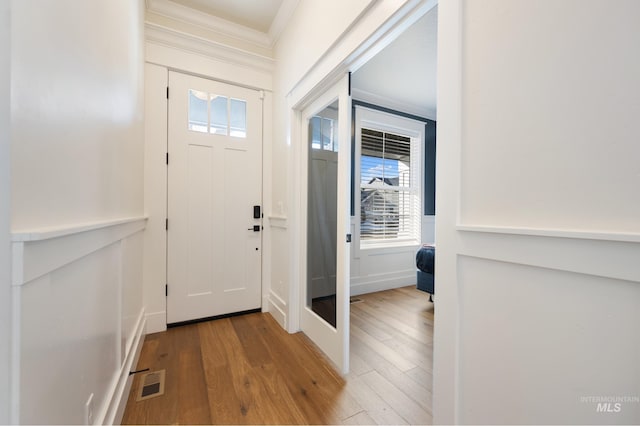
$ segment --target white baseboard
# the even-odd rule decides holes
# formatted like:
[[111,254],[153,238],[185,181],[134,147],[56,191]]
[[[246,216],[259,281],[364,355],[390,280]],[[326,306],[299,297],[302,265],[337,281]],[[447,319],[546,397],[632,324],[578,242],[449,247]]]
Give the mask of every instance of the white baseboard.
[[146,334],[150,334],[159,332],[166,331],[167,327],[166,326],[166,314],[165,310],[160,312],[146,313]]
[[269,298],[268,311],[271,315],[278,323],[283,329],[287,330],[287,316],[285,310],[287,306],[279,306],[281,299],[274,294],[270,292]]
[[130,350],[126,355],[118,376],[118,378],[108,395],[107,402],[108,400],[107,409],[102,411],[102,415],[94,419],[94,424],[108,424],[106,425],[120,424],[125,410],[133,379],[129,372],[134,370],[136,366],[143,346],[146,326],[146,317],[143,310],[140,315],[136,329],[133,343]]
[[407,275],[374,281],[367,281],[356,283],[352,283],[350,287],[350,294],[353,296],[397,288],[403,287],[416,284],[416,277],[415,273],[411,275]]

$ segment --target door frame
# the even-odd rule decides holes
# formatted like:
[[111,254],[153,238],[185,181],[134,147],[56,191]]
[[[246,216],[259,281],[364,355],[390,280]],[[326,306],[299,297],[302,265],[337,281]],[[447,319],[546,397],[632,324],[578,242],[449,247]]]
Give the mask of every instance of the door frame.
[[[338,40],[321,58],[293,87],[286,97],[288,113],[286,117],[291,155],[290,168],[288,172],[290,178],[289,223],[290,265],[289,276],[291,280],[289,287],[287,321],[286,327],[288,332],[293,333],[300,331],[300,301],[302,286],[306,286],[306,257],[302,256],[302,251],[306,245],[306,205],[302,205],[306,199],[306,179],[308,172],[306,149],[306,141],[302,137],[305,124],[302,111],[325,92],[338,83],[344,74],[356,71],[393,41],[413,24],[439,4],[437,0],[421,0],[408,3],[401,7],[395,15],[375,31],[353,51],[345,52]],[[337,55],[342,55],[335,66],[330,63]]]
[[[286,329],[291,333],[300,331],[300,316],[305,306],[301,303],[301,295],[306,284],[306,245],[307,241],[306,216],[306,191],[307,173],[307,141],[304,137],[305,119],[302,112],[326,91],[334,87],[345,74],[354,72],[366,63],[429,11],[438,5],[438,0],[421,0],[413,2],[408,2],[390,19],[371,34],[351,52],[345,51],[340,39],[336,41],[314,66],[293,87],[286,96],[287,106],[287,114],[288,144],[291,150],[289,177],[290,210],[289,221],[290,271],[289,300]],[[338,209],[338,222],[345,215],[350,218],[349,205],[342,211]],[[348,30],[342,37],[350,35]],[[350,312],[347,305],[347,317]],[[351,165],[348,169],[353,172]]]
[[[146,308],[147,333],[161,332],[167,329],[165,285],[167,284],[167,245],[165,225],[167,214],[167,186],[168,170],[165,160],[168,149],[168,103],[167,92],[169,71],[175,72],[260,91],[264,94],[262,110],[262,210],[267,221],[267,212],[272,211],[272,200],[271,191],[264,191],[271,186],[272,176],[273,94],[270,87],[251,85],[239,66],[237,70],[238,80],[218,78],[208,73],[208,67],[197,67],[189,70],[165,60],[154,61],[147,58],[144,65],[148,76],[145,80],[145,133],[144,137],[145,163],[144,179],[145,195],[145,214],[148,218],[144,241],[145,247],[154,247],[153,251],[145,249],[144,260],[143,300]],[[262,233],[261,300],[261,311],[266,312],[269,308],[269,296],[271,285],[271,253],[267,249],[271,244],[271,228],[265,225]]]

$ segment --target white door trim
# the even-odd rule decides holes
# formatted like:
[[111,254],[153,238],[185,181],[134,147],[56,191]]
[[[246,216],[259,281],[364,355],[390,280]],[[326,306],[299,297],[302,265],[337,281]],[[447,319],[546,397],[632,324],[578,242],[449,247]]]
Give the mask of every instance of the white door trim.
[[[145,198],[145,213],[149,218],[147,229],[159,235],[165,235],[165,225],[167,198],[166,184],[167,178],[167,169],[165,163],[165,155],[167,151],[168,130],[166,125],[168,114],[165,102],[165,107],[146,110],[145,157],[162,163],[162,167],[145,168]],[[154,333],[166,330],[166,297],[164,297],[166,280],[163,274],[144,272],[144,286],[143,301],[149,314],[147,332]],[[272,159],[271,155],[272,145],[273,95],[269,87],[264,87],[263,118],[262,200],[264,213],[272,211],[271,191],[264,191],[270,186],[272,171]],[[150,81],[145,94],[145,102],[150,103],[158,102],[160,97],[166,101],[165,95],[168,84],[168,72],[173,71],[248,88],[262,89],[248,86],[242,81],[232,81],[209,74],[204,74],[204,67],[197,74],[187,69],[162,63],[157,64],[147,60],[146,63],[158,69],[158,73],[164,73],[164,77]],[[271,229],[266,225],[263,234],[263,242],[262,295],[262,312],[268,311],[268,300],[265,296],[270,294],[271,284],[270,265],[270,248]],[[145,271],[149,271],[150,267],[166,271],[166,237],[160,242],[154,240],[156,244],[160,243],[163,247],[153,253],[162,253],[162,256],[152,255],[145,264]],[[152,125],[154,129],[153,134],[147,134]],[[163,297],[157,297],[160,293]],[[196,55],[186,55],[191,57]]]

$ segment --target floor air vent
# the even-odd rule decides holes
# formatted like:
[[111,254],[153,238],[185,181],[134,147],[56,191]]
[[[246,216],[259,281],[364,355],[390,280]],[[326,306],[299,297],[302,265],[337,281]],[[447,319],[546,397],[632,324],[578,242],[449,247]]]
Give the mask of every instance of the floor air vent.
[[141,401],[165,394],[164,393],[165,377],[165,369],[157,371],[150,372],[143,375],[141,379],[141,383],[137,397],[136,401]]

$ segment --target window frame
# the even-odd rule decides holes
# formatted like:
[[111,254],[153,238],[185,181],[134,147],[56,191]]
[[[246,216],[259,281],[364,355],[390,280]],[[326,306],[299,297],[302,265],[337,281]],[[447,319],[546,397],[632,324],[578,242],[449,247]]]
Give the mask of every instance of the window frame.
[[[424,197],[423,191],[424,179],[424,152],[425,122],[382,111],[372,109],[356,104],[355,111],[354,166],[353,180],[354,206],[354,239],[358,250],[364,250],[395,247],[417,246],[421,244],[422,224]],[[363,128],[389,133],[397,134],[411,138],[411,181],[410,192],[416,199],[412,201],[412,210],[416,215],[412,218],[414,225],[413,236],[405,238],[373,239],[361,240],[361,162],[362,158],[361,139]],[[388,189],[398,189],[393,186]],[[418,170],[414,171],[415,166]]]

